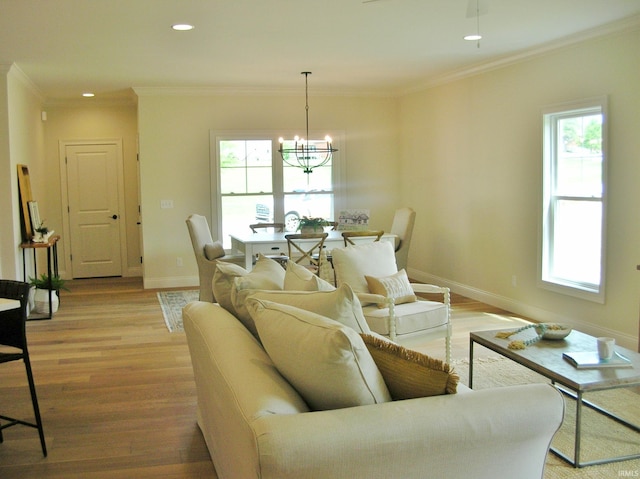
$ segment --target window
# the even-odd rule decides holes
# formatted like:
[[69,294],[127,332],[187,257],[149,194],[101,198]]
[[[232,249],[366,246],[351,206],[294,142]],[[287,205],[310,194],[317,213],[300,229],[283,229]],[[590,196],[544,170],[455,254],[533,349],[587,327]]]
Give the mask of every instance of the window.
[[301,169],[284,164],[279,152],[278,132],[211,132],[211,140],[215,156],[212,160],[215,187],[212,211],[217,212],[218,226],[225,249],[230,247],[230,234],[247,234],[251,223],[268,222],[284,222],[287,230],[294,232],[297,228],[297,220],[303,216],[321,217],[333,221],[341,204],[340,186],[342,174],[339,152],[335,153],[331,161],[307,175]]
[[543,196],[541,270],[540,280],[543,287],[556,291],[599,302],[604,303],[606,180],[606,100],[600,99],[552,108],[543,113],[544,136],[543,151]]

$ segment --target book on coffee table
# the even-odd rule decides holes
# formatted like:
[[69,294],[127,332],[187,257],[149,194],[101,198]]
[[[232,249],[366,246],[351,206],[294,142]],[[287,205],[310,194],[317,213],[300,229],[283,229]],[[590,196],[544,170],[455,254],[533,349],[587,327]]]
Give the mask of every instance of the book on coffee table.
[[597,351],[581,351],[579,352],[566,352],[562,354],[564,358],[578,369],[598,368],[621,367],[633,367],[631,361],[627,358],[616,352],[612,358],[608,360],[600,359]]

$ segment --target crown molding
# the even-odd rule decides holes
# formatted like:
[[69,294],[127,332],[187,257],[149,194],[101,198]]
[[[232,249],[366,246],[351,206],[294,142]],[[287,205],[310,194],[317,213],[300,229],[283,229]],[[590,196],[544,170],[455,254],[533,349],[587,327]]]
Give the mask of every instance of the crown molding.
[[640,15],[635,15],[630,17],[595,28],[577,33],[515,54],[477,64],[444,74],[422,84],[399,91],[397,96],[402,96],[426,90],[456,81],[512,65],[558,50],[570,47],[585,41],[625,33],[640,28]]
[[[134,86],[133,89],[138,97],[167,96],[304,96],[304,91],[299,87],[292,87],[288,88],[278,87],[154,87]],[[377,96],[382,97],[392,97],[397,96],[392,91],[379,89],[372,90],[352,89],[321,89],[313,88],[313,97],[341,96],[350,97],[358,96],[367,97]]]
[[8,66],[7,70],[8,74],[13,76],[22,84],[33,94],[36,96],[40,103],[44,102],[45,97],[41,90],[31,80],[22,70],[15,62],[10,65],[4,65],[0,66],[4,71],[4,67]]

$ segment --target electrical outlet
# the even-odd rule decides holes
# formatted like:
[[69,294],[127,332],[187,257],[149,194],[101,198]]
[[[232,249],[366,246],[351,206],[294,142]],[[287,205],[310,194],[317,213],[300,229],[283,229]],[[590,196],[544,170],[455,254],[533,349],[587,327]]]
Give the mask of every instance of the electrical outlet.
[[512,281],[511,279],[512,285],[513,287],[517,287],[517,277],[516,275],[512,275]]
[[182,267],[183,265],[183,259],[181,257],[177,257],[176,260],[176,264],[178,267]]
[[174,208],[173,202],[173,200],[161,200],[161,208],[164,209]]

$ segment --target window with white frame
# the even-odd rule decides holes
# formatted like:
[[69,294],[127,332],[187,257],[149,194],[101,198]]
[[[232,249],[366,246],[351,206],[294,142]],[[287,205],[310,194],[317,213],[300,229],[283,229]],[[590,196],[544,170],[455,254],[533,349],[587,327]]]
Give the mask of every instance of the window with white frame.
[[218,221],[218,226],[225,249],[231,246],[229,235],[250,233],[249,225],[255,223],[284,223],[287,231],[296,232],[299,218],[303,216],[316,217],[333,220],[341,203],[340,185],[342,176],[339,153],[334,153],[331,161],[307,175],[302,169],[284,164],[278,151],[281,132],[211,132],[212,149],[215,153],[212,163],[215,187],[212,201]]
[[544,141],[543,146],[543,202],[540,280],[543,287],[559,292],[603,303],[605,282],[605,224],[606,202],[606,99],[597,99],[549,108],[543,114]]

